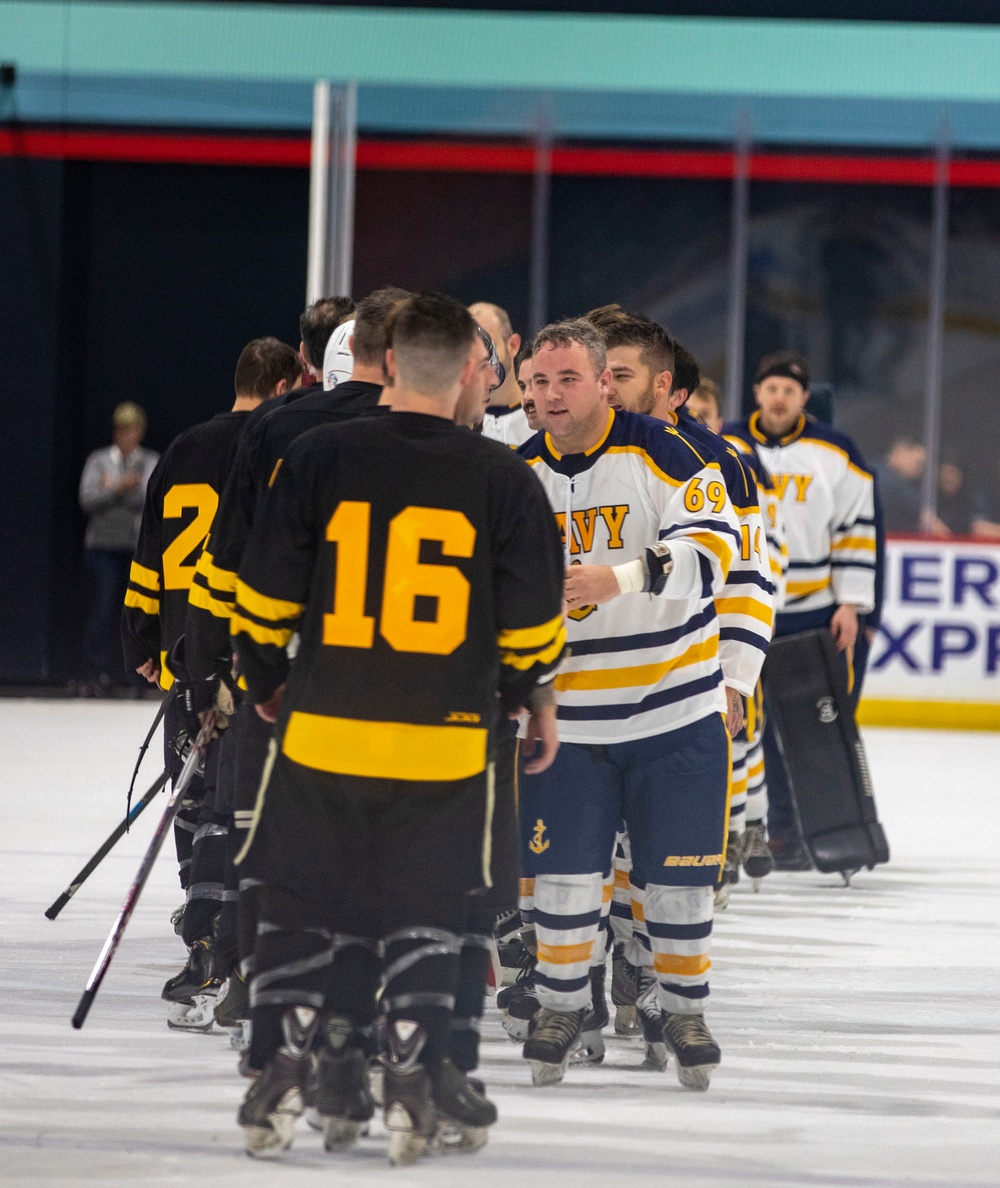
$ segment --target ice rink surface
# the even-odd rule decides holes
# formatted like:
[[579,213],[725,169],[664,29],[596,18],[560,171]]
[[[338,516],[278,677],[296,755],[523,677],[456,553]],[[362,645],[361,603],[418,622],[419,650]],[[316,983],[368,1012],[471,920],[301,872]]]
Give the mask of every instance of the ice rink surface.
[[[304,1122],[280,1164],[248,1161],[234,1117],[244,1090],[226,1037],[169,1033],[158,992],[185,957],[167,916],[182,901],[169,852],[162,855],[84,1030],[73,1032],[69,1019],[164,803],[161,796],[53,924],[42,913],[120,818],[135,753],[156,708],[148,703],[0,701],[0,1184],[229,1188],[236,1185],[567,1186],[723,1185],[910,1186],[1000,1185],[1000,876],[995,835],[1000,735],[872,730],[866,733],[880,811],[893,851],[892,863],[843,887],[837,876],[774,875],[756,895],[742,883],[716,925],[710,1023],[724,1054],[707,1095],[684,1092],[673,1075],[641,1072],[639,1044],[608,1038],[608,1058],[600,1068],[572,1069],[558,1088],[532,1089],[528,1070],[491,1011],[484,1030],[483,1073],[502,1116],[483,1154],[443,1157],[403,1170],[390,1169],[379,1131],[348,1155],[328,1156]],[[151,753],[138,783],[147,788],[159,769]]]

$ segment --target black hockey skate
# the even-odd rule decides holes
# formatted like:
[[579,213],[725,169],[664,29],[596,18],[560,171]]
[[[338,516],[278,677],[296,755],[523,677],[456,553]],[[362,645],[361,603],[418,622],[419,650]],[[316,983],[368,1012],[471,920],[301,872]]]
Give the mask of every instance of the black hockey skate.
[[392,1165],[409,1165],[426,1152],[436,1133],[437,1123],[433,1101],[431,1079],[426,1067],[418,1061],[426,1040],[426,1031],[414,1021],[397,1020],[387,1028],[388,1051],[383,1059],[384,1069],[382,1091],[385,1128],[390,1132],[389,1158]]
[[645,1048],[644,1060],[641,1068],[661,1072],[666,1070],[669,1060],[669,1052],[664,1039],[664,1014],[658,1002],[657,980],[651,969],[639,970],[639,994],[637,1002],[637,1017],[640,1025]]
[[250,1043],[250,1019],[249,988],[240,971],[234,968],[219,990],[213,1012],[215,1022],[220,1028],[229,1031],[231,1049],[240,1052],[245,1051]]
[[763,821],[747,821],[744,837],[742,861],[743,871],[753,882],[755,891],[759,890],[760,881],[775,870],[775,860],[768,846],[766,838],[766,829]]
[[540,1004],[535,991],[535,958],[525,950],[521,969],[514,984],[503,989],[497,994],[496,1003],[502,1012],[501,1022],[505,1031],[513,1042],[523,1043],[529,1036],[531,1023],[540,1008]]
[[345,1149],[353,1145],[362,1134],[366,1133],[375,1109],[369,1078],[367,1057],[354,1043],[354,1028],[350,1020],[337,1016],[328,1016],[321,1025],[315,1090],[313,1103],[322,1124],[325,1149],[329,1151]]
[[581,1029],[580,1044],[571,1054],[571,1063],[576,1064],[596,1065],[602,1063],[606,1052],[602,1030],[610,1021],[605,992],[606,970],[604,965],[590,968],[590,976],[592,995],[592,1006],[585,1016]]
[[635,1004],[638,996],[639,969],[631,964],[624,955],[624,944],[619,943],[614,946],[612,954],[612,985],[611,992],[612,1004],[616,1007],[615,1022],[615,1033],[620,1036],[630,1038],[640,1035],[640,1031]]
[[560,1082],[563,1078],[572,1053],[579,1042],[584,1019],[588,1013],[588,1008],[562,1012],[540,1007],[532,1026],[530,1037],[524,1044],[523,1056],[531,1065],[533,1083],[538,1087]]
[[244,1130],[247,1154],[253,1157],[269,1156],[291,1146],[296,1119],[303,1113],[305,1084],[309,1050],[318,1020],[317,1012],[311,1009],[291,1007],[282,1014],[283,1043],[250,1087],[238,1114],[238,1122]]
[[433,1147],[436,1152],[474,1152],[485,1146],[488,1138],[488,1128],[497,1121],[496,1106],[485,1097],[485,1088],[478,1079],[467,1076],[447,1058],[438,1064],[427,1068],[431,1083],[431,1094],[438,1121]]
[[804,845],[795,831],[785,835],[773,837],[767,843],[773,858],[775,869],[781,871],[804,871],[812,868],[812,862]]
[[704,1091],[709,1088],[711,1074],[721,1061],[721,1052],[708,1029],[703,1014],[687,1014],[665,1013],[663,1034],[667,1049],[676,1057],[678,1078],[682,1086],[689,1089]]
[[167,1023],[171,1029],[204,1033],[212,1032],[214,1020],[213,1009],[221,983],[216,973],[210,941],[207,937],[195,942],[191,947],[186,965],[177,975],[167,981],[160,995],[169,1004]]
[[728,835],[725,860],[723,864],[715,890],[714,905],[717,910],[722,910],[727,907],[732,889],[739,881],[740,873],[740,865],[743,853],[744,836],[734,831],[730,831]]

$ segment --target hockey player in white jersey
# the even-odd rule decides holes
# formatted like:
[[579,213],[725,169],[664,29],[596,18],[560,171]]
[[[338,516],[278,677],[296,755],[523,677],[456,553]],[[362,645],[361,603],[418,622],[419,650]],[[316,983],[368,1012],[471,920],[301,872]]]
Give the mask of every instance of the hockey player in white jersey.
[[513,331],[509,315],[503,308],[491,303],[479,302],[469,307],[469,311],[493,341],[499,361],[504,369],[505,380],[491,395],[491,403],[487,409],[482,428],[483,435],[515,449],[530,438],[534,431],[530,426],[522,406],[521,393],[518,385],[514,361],[521,348],[521,335]]
[[[876,541],[872,476],[855,443],[845,434],[810,418],[804,412],[809,393],[809,376],[806,361],[792,352],[778,352],[760,361],[754,390],[758,409],[748,419],[724,426],[725,435],[746,452],[755,451],[771,475],[779,500],[787,534],[789,565],[785,603],[777,620],[776,637],[828,627],[848,667],[848,687],[852,682],[850,668],[861,615],[873,609],[875,595]],[[776,738],[769,727],[764,738],[765,761],[768,774],[770,844],[779,868],[794,869],[810,865],[797,831],[793,804]]]
[[716,604],[740,545],[741,530],[718,468],[674,429],[645,416],[611,410],[607,403],[609,379],[603,340],[589,322],[577,321],[546,327],[535,340],[532,374],[533,396],[544,428],[520,450],[547,491],[564,537],[568,565],[565,593],[571,656],[557,678],[561,751],[545,775],[521,777],[520,804],[524,874],[533,879],[538,958],[535,981],[540,1008],[524,1050],[537,1084],[561,1079],[591,1001],[590,969],[617,827],[624,818],[632,839],[632,860],[647,888],[645,912],[663,1017],[663,1042],[676,1056],[681,1084],[705,1089],[721,1054],[705,1023],[713,897],[725,844],[729,751]]

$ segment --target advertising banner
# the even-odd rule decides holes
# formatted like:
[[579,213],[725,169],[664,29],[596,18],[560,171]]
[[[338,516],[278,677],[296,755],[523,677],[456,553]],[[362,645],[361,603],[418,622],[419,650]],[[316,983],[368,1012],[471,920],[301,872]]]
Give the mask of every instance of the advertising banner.
[[969,539],[935,540],[891,537],[887,543],[884,607],[881,627],[871,649],[858,720],[865,724],[1000,730],[1000,543]]

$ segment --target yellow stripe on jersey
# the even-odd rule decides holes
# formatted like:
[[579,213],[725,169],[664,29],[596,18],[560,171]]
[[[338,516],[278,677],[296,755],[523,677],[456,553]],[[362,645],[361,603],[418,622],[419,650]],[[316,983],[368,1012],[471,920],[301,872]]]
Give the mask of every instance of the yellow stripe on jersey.
[[152,591],[160,591],[160,575],[156,572],[141,565],[135,561],[131,561],[129,580]]
[[293,761],[310,768],[331,773],[381,779],[420,781],[451,781],[470,778],[483,772],[487,765],[487,729],[351,719],[294,711],[291,715],[282,744],[283,753]]
[[151,616],[157,617],[160,612],[160,603],[158,599],[151,598],[131,588],[126,591],[124,599],[124,605],[129,608],[139,609]]
[[645,923],[645,918],[644,905],[640,900],[631,899],[631,909],[633,920],[640,923]]
[[276,462],[267,484],[269,489],[273,487],[283,462],[283,458],[279,458]]
[[814,445],[826,449],[839,455],[846,461],[848,469],[870,482],[872,481],[872,475],[859,467],[852,461],[847,451],[833,443],[810,437],[805,440],[804,444]]
[[558,615],[546,623],[533,627],[501,630],[498,634],[497,641],[499,647],[517,649],[540,648],[550,643],[562,625],[562,616]]
[[208,611],[214,616],[221,619],[229,619],[233,612],[233,604],[215,598],[207,588],[195,582],[191,587],[189,593],[189,605]]
[[165,651],[160,651],[160,674],[158,682],[161,689],[167,691],[171,688],[174,682],[174,677],[169,668],[167,661],[168,653]]
[[715,658],[718,653],[718,636],[714,635],[709,639],[693,645],[680,655],[660,663],[621,668],[591,669],[560,674],[555,679],[554,683],[557,690],[583,691],[644,686],[654,685],[671,671]]
[[[684,485],[687,480],[677,480],[666,474],[657,464],[644,448],[634,445],[612,446],[605,452],[609,455],[618,454],[632,454],[640,457],[648,468],[662,481],[673,487],[678,488]],[[685,444],[689,444],[684,439],[679,437]],[[717,469],[717,464],[709,464]],[[692,452],[697,453],[692,448]]]
[[235,591],[237,576],[235,572],[223,569],[215,565],[213,554],[205,550],[201,554],[196,567],[196,572],[201,574],[212,588],[226,593]]
[[657,973],[670,975],[691,976],[699,976],[708,972],[711,967],[710,957],[706,954],[701,954],[690,956],[662,953],[654,953],[654,967]]
[[298,618],[304,610],[304,604],[272,597],[260,593],[238,579],[236,589],[236,599],[239,606],[255,617],[272,621],[280,621]]
[[773,612],[772,607],[747,596],[742,598],[722,598],[714,600],[717,614],[739,614],[754,618],[770,626],[773,622]]
[[615,869],[615,886],[626,890],[630,888],[631,883],[629,870]]
[[788,581],[786,591],[788,595],[797,596],[804,596],[824,590],[831,585],[831,578],[828,576],[820,580],[808,582],[800,582]]
[[519,878],[519,896],[527,898],[534,896],[535,886],[535,878]]
[[874,552],[876,549],[876,543],[874,538],[859,536],[849,536],[836,541],[831,544],[831,551],[837,550],[854,549]]
[[230,634],[234,636],[240,633],[245,633],[258,644],[286,648],[294,632],[291,628],[269,628],[263,627],[254,620],[243,617],[236,608],[230,618]]
[[728,573],[733,559],[733,550],[727,539],[717,532],[696,532],[687,534],[682,539],[688,539],[700,543],[717,557],[722,567],[724,577],[728,577]]
[[521,671],[526,671],[536,663],[547,664],[556,659],[566,642],[566,635],[565,628],[560,624],[558,632],[551,644],[543,650],[524,655],[509,651],[501,652],[500,657],[501,661],[508,666]]
[[557,965],[572,965],[590,961],[593,953],[594,941],[573,945],[550,945],[537,942],[537,961]]
[[606,904],[613,901],[614,889],[614,885],[610,883],[605,883],[602,888],[602,904]]

